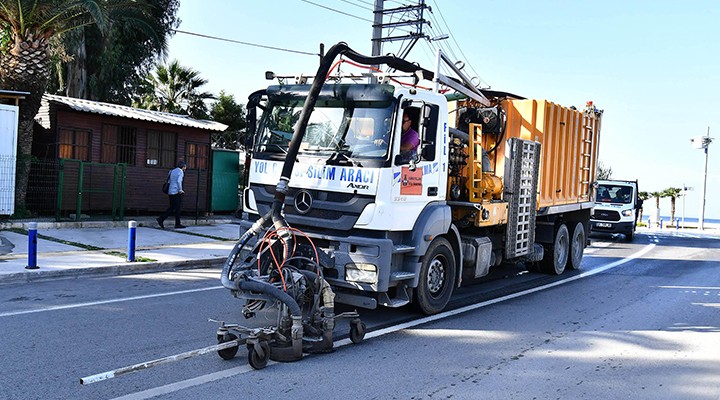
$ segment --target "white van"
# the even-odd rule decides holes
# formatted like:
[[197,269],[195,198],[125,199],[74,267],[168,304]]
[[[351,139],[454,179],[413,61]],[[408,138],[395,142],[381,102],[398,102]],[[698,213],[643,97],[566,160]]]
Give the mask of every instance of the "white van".
[[590,221],[590,233],[604,233],[608,234],[619,233],[624,234],[626,242],[632,241],[633,239],[638,214],[638,210],[642,207],[642,200],[639,199],[637,181],[613,180],[597,180],[595,205],[593,209]]

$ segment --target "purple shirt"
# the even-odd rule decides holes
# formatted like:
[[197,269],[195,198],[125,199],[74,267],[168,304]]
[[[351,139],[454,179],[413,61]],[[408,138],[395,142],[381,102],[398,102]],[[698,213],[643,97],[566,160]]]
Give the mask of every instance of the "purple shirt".
[[411,151],[415,152],[420,142],[418,133],[414,129],[410,128],[402,134],[401,139],[401,148],[407,145],[412,145],[412,149],[406,150],[407,151]]

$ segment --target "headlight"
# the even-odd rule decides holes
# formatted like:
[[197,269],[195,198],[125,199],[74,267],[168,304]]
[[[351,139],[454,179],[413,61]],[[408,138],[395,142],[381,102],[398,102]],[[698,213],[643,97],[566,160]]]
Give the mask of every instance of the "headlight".
[[628,217],[633,215],[633,210],[631,209],[626,209],[628,210],[623,210],[622,213],[623,216]]
[[345,280],[349,282],[357,282],[362,283],[373,284],[377,283],[377,266],[372,264],[364,263],[357,264],[351,263],[345,265]]

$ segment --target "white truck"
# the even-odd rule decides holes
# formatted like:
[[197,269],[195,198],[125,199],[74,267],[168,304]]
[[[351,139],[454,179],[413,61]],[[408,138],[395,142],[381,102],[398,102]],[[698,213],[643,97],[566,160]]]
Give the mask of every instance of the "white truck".
[[590,223],[590,234],[614,234],[619,233],[624,235],[625,240],[629,242],[633,240],[639,211],[642,207],[642,201],[639,197],[637,180],[597,180],[596,196]]
[[[415,303],[424,314],[438,313],[445,308],[456,286],[484,275],[504,261],[525,262],[531,268],[554,274],[580,267],[588,232],[602,112],[589,103],[584,109],[566,108],[545,100],[530,100],[507,93],[480,90],[440,52],[435,73],[394,57],[365,57],[338,43],[325,55],[311,85],[306,75],[278,77],[282,82],[250,96],[249,111],[248,183],[243,196],[243,236],[223,268],[223,285],[239,297],[253,285],[244,283],[262,281],[289,293],[294,278],[284,270],[286,265],[316,270],[331,286],[335,301],[364,308],[395,307]],[[340,74],[330,66],[338,55],[367,66],[386,64],[397,73]],[[420,137],[415,156],[407,160],[400,151],[404,115],[408,115]],[[453,74],[453,78],[442,73],[440,64]],[[255,121],[258,109],[263,115]],[[294,297],[301,304],[301,294]]]

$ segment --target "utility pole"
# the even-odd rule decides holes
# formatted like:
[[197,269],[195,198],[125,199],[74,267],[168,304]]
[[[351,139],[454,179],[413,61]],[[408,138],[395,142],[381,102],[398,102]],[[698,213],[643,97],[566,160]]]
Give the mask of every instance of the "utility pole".
[[375,0],[374,7],[374,18],[372,38],[372,56],[378,56],[382,55],[382,40],[381,42],[382,35],[383,13],[382,13],[384,6],[384,0]]
[[[417,5],[402,6],[389,9],[384,9],[383,0],[375,0],[374,5],[374,16],[372,46],[372,55],[382,55],[382,44],[385,42],[390,42],[409,39],[410,41],[402,47],[397,56],[404,59],[419,39],[424,38],[429,39],[423,32],[423,26],[431,23],[424,19],[424,11],[430,7],[425,4],[425,0],[419,0]],[[408,26],[414,26],[415,30],[399,36],[383,36],[383,29],[391,29]],[[394,22],[384,23],[384,15],[400,15],[400,19]]]
[[700,230],[704,230],[704,217],[706,198],[707,171],[708,161],[708,151],[709,145],[713,139],[709,135],[710,128],[708,125],[707,135],[703,137],[704,136],[693,138],[691,141],[696,149],[703,149],[705,154],[704,167],[704,172],[703,185],[701,199],[701,209],[698,224]]

